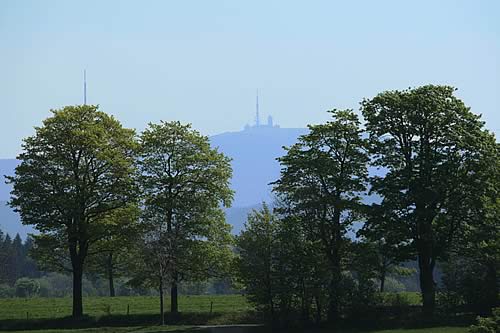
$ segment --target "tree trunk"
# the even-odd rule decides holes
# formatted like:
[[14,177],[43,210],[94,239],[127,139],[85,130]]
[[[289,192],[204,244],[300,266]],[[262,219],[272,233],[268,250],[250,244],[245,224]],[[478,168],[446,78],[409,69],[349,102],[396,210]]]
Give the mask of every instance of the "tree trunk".
[[384,268],[381,272],[380,277],[380,292],[382,293],[384,292],[385,284],[386,275],[386,271]]
[[320,300],[320,298],[317,294],[315,297],[316,309],[316,323],[319,325],[321,323],[322,317],[321,313],[322,313],[321,305]]
[[489,291],[486,302],[486,306],[487,308],[483,310],[488,313],[491,313],[492,309],[499,306],[499,300],[498,296],[499,294],[498,281],[496,267],[497,264],[494,262],[489,262],[485,265],[487,266],[486,277],[486,282]]
[[418,237],[416,241],[416,245],[418,258],[420,287],[422,295],[423,307],[422,309],[425,317],[429,319],[433,316],[435,308],[435,283],[433,277],[433,273],[435,261],[433,250],[434,250],[434,234],[432,226],[432,221],[434,220],[435,214],[433,210],[428,208],[426,204],[421,202],[417,202],[415,212],[417,219],[417,223]]
[[270,311],[272,327],[276,327],[278,326],[278,322],[275,311],[275,307],[274,302],[272,298],[272,296],[269,300]]
[[301,285],[302,292],[301,299],[301,305],[302,319],[304,322],[308,322],[310,317],[310,304],[306,286],[302,278]]
[[176,314],[178,313],[178,289],[177,274],[174,274],[174,278],[171,285],[171,313]]
[[432,317],[434,312],[435,306],[435,285],[433,277],[433,273],[434,265],[432,260],[428,254],[424,253],[419,253],[418,257],[419,269],[420,289],[421,289],[423,304],[423,312],[426,317]]
[[83,267],[77,263],[73,263],[73,299],[72,318],[79,318],[83,316],[83,310],[82,289]]
[[160,325],[164,325],[165,323],[164,308],[164,304],[163,285],[163,279],[160,275],[159,283],[159,287],[160,305]]
[[[342,276],[341,269],[341,256],[340,258],[342,236],[340,230],[340,213],[341,211],[338,203],[335,207],[335,211],[333,219],[334,224],[333,235],[334,239],[331,250],[330,256],[329,256],[332,274],[329,289],[329,302],[327,318],[330,324],[335,323],[340,319],[340,289]],[[339,201],[338,197],[336,201]]]
[[70,239],[69,245],[69,249],[71,261],[73,277],[73,295],[72,318],[79,318],[83,316],[82,284],[83,275],[84,259],[86,255],[87,245],[86,243],[81,241],[79,242],[73,238],[74,239]]
[[110,297],[114,297],[115,295],[114,281],[113,270],[113,261],[112,254],[111,252],[108,256],[107,261],[108,278],[109,286],[109,293]]
[[333,272],[329,288],[329,300],[328,315],[327,315],[329,323],[333,323],[337,322],[340,317],[340,304],[339,300],[341,272],[340,271],[340,266],[337,266],[332,269]]

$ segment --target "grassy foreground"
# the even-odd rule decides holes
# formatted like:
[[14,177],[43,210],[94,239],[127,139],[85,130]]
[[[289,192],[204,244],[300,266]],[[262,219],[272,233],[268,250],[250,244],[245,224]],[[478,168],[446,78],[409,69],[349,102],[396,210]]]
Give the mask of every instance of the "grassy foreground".
[[[99,332],[112,333],[136,332],[144,333],[179,332],[222,333],[266,333],[272,331],[263,327],[241,326],[241,324],[253,324],[261,322],[244,296],[238,295],[226,295],[222,296],[208,295],[201,296],[180,296],[179,301],[180,316],[173,317],[168,313],[171,300],[167,297],[165,301],[166,319],[167,324],[176,324],[162,327],[157,326],[159,318],[159,297],[84,297],[84,312],[87,316],[80,322],[75,322],[70,319],[72,303],[71,298],[38,298],[24,299],[20,298],[0,299],[0,330],[7,329],[12,332],[63,333],[68,332],[95,333]],[[461,327],[437,327],[421,329],[367,330],[351,331],[335,331],[341,333],[466,333],[467,329]],[[412,293],[404,294],[398,295],[385,295],[387,301],[392,297],[404,298],[407,304],[420,304],[420,296]],[[328,333],[333,331],[325,329],[310,329],[289,331],[299,333]],[[220,325],[222,324],[233,324],[239,327],[207,327],[203,325]]]
[[[96,333],[100,332],[109,333],[123,333],[127,332],[148,333],[155,333],[168,332],[172,333],[176,332],[183,333],[195,332],[200,333],[267,333],[272,331],[264,328],[246,327],[228,327],[210,328],[182,326],[176,326],[162,327],[154,326],[152,327],[132,327],[110,328],[105,327],[92,329],[64,330],[47,330],[25,331],[11,331],[11,333],[33,332],[42,333],[67,333],[71,332],[82,333]],[[354,332],[357,333],[466,333],[468,329],[457,327],[441,327],[437,328],[415,329],[378,330],[376,331],[370,331]],[[325,330],[313,330],[309,331],[301,331],[301,333],[327,333],[332,332]],[[352,331],[338,331],[335,333],[355,333]],[[293,332],[297,333],[300,331],[295,331]]]
[[[70,316],[72,309],[72,302],[71,298],[31,298],[27,299],[19,298],[9,298],[5,299],[0,299],[0,320],[24,319],[55,319]],[[127,307],[131,316],[138,315],[154,315],[159,313],[159,297],[133,296],[130,297],[84,297],[83,301],[85,314],[92,317],[97,317],[113,315],[127,315]],[[209,314],[212,302],[212,311],[215,313],[223,313],[246,312],[253,309],[242,295],[204,296],[179,296],[179,311],[186,313],[202,313]],[[165,310],[169,312],[170,300],[167,296],[165,299]]]
[[[0,298],[0,320],[27,319],[55,319],[70,316],[72,309],[72,302],[71,297],[65,298]],[[98,317],[114,315],[127,315],[127,310],[129,315],[156,315],[159,311],[159,298],[154,296],[135,296],[125,297],[84,297],[83,301],[85,314],[91,317]],[[184,313],[195,313],[208,314],[212,305],[212,313],[241,313],[250,311],[254,308],[249,304],[244,296],[238,295],[202,295],[198,296],[179,296],[179,310]],[[403,301],[409,305],[416,305],[421,304],[421,297],[419,293],[409,292],[395,294],[387,293],[381,296],[388,301],[397,302]],[[165,297],[165,311],[169,312],[170,304],[170,297]]]

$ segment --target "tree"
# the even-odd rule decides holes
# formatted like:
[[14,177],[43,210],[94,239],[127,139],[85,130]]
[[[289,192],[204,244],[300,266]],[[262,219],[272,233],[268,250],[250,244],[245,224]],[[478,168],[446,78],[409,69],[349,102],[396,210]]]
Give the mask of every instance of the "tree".
[[459,241],[452,245],[451,252],[443,268],[445,290],[449,295],[453,295],[454,301],[462,302],[473,310],[482,313],[487,313],[499,305],[499,285],[498,272],[500,264],[500,162],[499,153],[500,147],[497,143],[497,148],[491,150],[492,157],[487,165],[483,166],[479,171],[483,180],[477,184],[482,183],[485,190],[480,200],[482,204],[479,208],[477,214],[474,218],[474,223],[470,223],[461,234]]
[[462,101],[453,95],[455,89],[451,87],[430,85],[413,89],[383,92],[372,99],[362,101],[362,109],[372,144],[373,162],[375,166],[384,168],[387,172],[384,177],[376,177],[372,182],[372,191],[381,195],[383,209],[386,213],[384,217],[388,228],[398,229],[401,241],[409,243],[418,258],[420,285],[423,297],[423,309],[425,314],[432,315],[435,305],[435,285],[433,273],[436,262],[445,257],[452,244],[459,238],[466,225],[473,223],[481,206],[480,200],[484,187],[478,171],[489,163],[491,146],[495,146],[495,138],[483,129],[483,122],[466,107]]
[[277,242],[276,238],[277,218],[264,203],[260,211],[255,210],[249,214],[245,224],[245,228],[238,237],[236,242],[239,255],[237,260],[238,274],[242,282],[245,287],[245,291],[250,301],[266,312],[270,314],[273,321],[275,320],[275,312],[276,310],[275,299],[277,292],[275,288],[276,283],[275,278],[276,262]]
[[248,298],[260,310],[269,315],[274,325],[280,324],[288,324],[296,319],[292,316],[299,312],[303,322],[310,321],[314,303],[316,309],[315,318],[317,322],[321,322],[324,287],[328,284],[329,278],[326,259],[318,249],[318,241],[310,241],[295,217],[275,215],[264,202],[262,208],[249,214],[245,228],[237,238],[237,251],[236,268],[238,278],[241,283]]
[[22,257],[22,265],[23,263],[22,272],[22,276],[31,277],[35,278],[36,277],[40,277],[41,274],[36,263],[33,259],[30,254],[34,245],[33,239],[31,235],[28,235],[23,245]]
[[0,270],[0,284],[6,282],[7,278],[7,269],[6,271],[8,259],[7,254],[7,247],[5,241],[4,242],[5,237],[3,232],[0,228],[0,267],[2,267],[2,270]]
[[345,258],[346,232],[359,215],[360,201],[359,193],[365,190],[367,174],[366,164],[368,160],[365,150],[367,142],[363,139],[358,116],[351,110],[332,110],[331,114],[333,119],[325,124],[309,126],[310,133],[300,137],[298,143],[287,149],[287,154],[279,159],[282,166],[280,179],[274,183],[274,190],[286,204],[286,209],[279,211],[284,215],[295,216],[302,225],[310,240],[321,240],[320,250],[328,261],[330,275],[329,290],[328,319],[333,322],[339,318],[343,258]]
[[2,277],[4,282],[10,285],[14,285],[14,284],[18,277],[16,274],[17,269],[16,268],[16,257],[15,259],[12,243],[12,239],[9,234],[6,234],[3,239],[2,249],[3,259],[3,268],[1,273],[0,271],[0,277]]
[[178,122],[162,122],[158,124],[150,124],[140,137],[141,151],[139,161],[139,176],[143,199],[143,210],[142,219],[146,232],[145,243],[156,258],[151,257],[149,261],[153,266],[157,266],[160,288],[166,283],[170,284],[171,306],[172,313],[178,313],[178,285],[181,280],[204,279],[217,273],[226,265],[231,254],[229,246],[231,242],[230,227],[225,221],[222,205],[227,207],[231,202],[233,193],[228,186],[232,173],[230,159],[211,147],[208,138],[191,129],[191,125],[183,125]]
[[11,246],[11,251],[10,255],[12,256],[13,268],[13,273],[16,278],[16,279],[23,276],[23,266],[25,259],[23,248],[23,243],[21,238],[19,234],[16,234],[16,235],[13,240]]
[[107,217],[114,211],[135,200],[135,188],[133,180],[136,145],[133,130],[123,128],[116,119],[98,110],[97,105],[66,106],[59,110],[52,110],[52,116],[43,121],[43,126],[35,128],[35,134],[25,139],[23,145],[23,152],[17,157],[21,162],[17,169],[14,177],[6,177],[13,187],[10,205],[20,213],[23,224],[34,226],[41,234],[35,238],[35,248],[54,248],[58,250],[51,255],[63,255],[62,259],[67,258],[69,253],[70,269],[73,275],[73,317],[79,317],[83,315],[82,296],[82,278],[84,271],[84,265],[90,251],[95,244],[108,234]]
[[[275,255],[276,259],[275,280],[278,298],[282,320],[286,323],[293,319],[288,316],[294,313],[300,313],[301,322],[309,323],[313,316],[316,323],[321,323],[325,300],[325,291],[331,278],[328,261],[324,255],[320,239],[311,240],[304,226],[296,216],[278,215],[279,219],[276,224],[275,231]],[[284,210],[282,205],[278,204],[278,210]]]

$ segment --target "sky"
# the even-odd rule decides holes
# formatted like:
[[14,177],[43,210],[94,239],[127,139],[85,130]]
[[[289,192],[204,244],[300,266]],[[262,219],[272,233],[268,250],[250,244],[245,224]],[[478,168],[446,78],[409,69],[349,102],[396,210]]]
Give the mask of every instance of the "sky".
[[264,119],[270,113],[281,127],[300,127],[326,121],[329,115],[324,111],[334,108],[359,109],[359,102],[385,90],[402,89],[431,83],[452,85],[458,88],[457,94],[476,113],[482,114],[488,128],[499,135],[500,128],[500,1],[461,1],[457,0],[425,1],[290,1],[257,0],[247,1],[147,1],[51,1],[2,0],[0,7],[0,158],[14,158],[20,151],[22,138],[33,134],[33,128],[51,114],[48,110],[83,103],[83,69],[87,70],[87,103],[100,105],[101,110],[114,115],[126,126],[141,130],[150,122],[177,120],[189,123],[206,135],[239,130],[254,120],[256,89],[259,89],[260,110]]

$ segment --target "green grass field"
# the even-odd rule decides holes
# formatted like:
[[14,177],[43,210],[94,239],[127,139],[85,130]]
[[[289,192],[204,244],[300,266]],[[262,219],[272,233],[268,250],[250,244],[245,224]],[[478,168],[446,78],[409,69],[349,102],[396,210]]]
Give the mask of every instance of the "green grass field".
[[[6,298],[0,300],[0,320],[11,319],[54,319],[71,315],[71,298]],[[128,306],[130,315],[148,315],[157,314],[159,310],[159,297],[133,296],[129,297],[84,297],[84,313],[93,317],[112,315],[126,315]],[[213,302],[213,313],[228,313],[247,312],[253,309],[242,295],[226,295],[222,296],[210,295],[200,296],[179,296],[179,308],[181,312],[190,313],[209,313],[211,302]],[[419,293],[406,292],[397,294],[385,294],[382,298],[396,302],[404,302],[410,305],[417,305],[421,303],[421,298]],[[169,311],[170,299],[165,297],[165,310]]]
[[[67,321],[71,313],[71,298],[34,298],[26,299],[18,298],[0,299],[0,330],[7,328],[12,332],[26,332],[31,329],[36,329],[36,333],[63,333],[68,332],[95,333],[99,332],[112,333],[138,332],[144,333],[180,332],[223,333],[266,333],[270,330],[256,327],[243,327],[207,328],[186,325],[210,325],[252,323],[259,322],[249,314],[253,313],[253,307],[246,301],[245,297],[239,295],[207,296],[180,296],[179,301],[179,307],[183,318],[179,321],[169,321],[168,314],[170,303],[169,297],[165,299],[165,309],[167,313],[167,323],[173,323],[184,324],[184,326],[168,326],[160,327],[156,325],[158,321],[159,301],[158,297],[84,297],[84,312],[90,320],[85,323],[75,324]],[[436,327],[438,328],[371,331],[349,331],[344,333],[465,333],[468,329],[459,327]],[[407,304],[420,304],[420,295],[413,293],[405,293],[398,296]],[[332,331],[326,330],[309,330],[305,331],[294,331],[300,333],[326,333]],[[384,295],[388,302],[392,304],[394,295]],[[24,329],[23,331],[12,331],[13,329]],[[70,327],[80,327],[69,331]],[[210,315],[211,302],[213,315]],[[127,306],[130,310],[127,317]],[[58,327],[62,329],[52,329]]]
[[[72,304],[71,298],[32,298],[28,299],[16,298],[9,298],[5,299],[0,299],[0,320],[11,319],[50,319],[65,317],[71,315]],[[131,297],[84,297],[84,314],[94,317],[112,315],[126,315],[128,306],[130,315],[150,315],[159,313],[159,297],[142,297],[135,296]],[[179,299],[179,308],[181,312],[196,313],[209,313],[211,302],[213,302],[213,313],[246,312],[252,309],[244,297],[239,295],[225,295],[223,296],[181,296]],[[168,311],[170,306],[170,299],[166,297],[165,310]]]
[[[63,330],[40,330],[32,331],[30,332],[45,333],[67,333],[71,332],[82,333],[97,333],[101,332],[108,333],[130,333],[134,332],[141,333],[155,333],[168,332],[172,333],[176,332],[183,333],[195,332],[200,333],[268,333],[272,331],[268,329],[244,327],[203,328],[199,327],[177,326],[160,327],[158,326],[152,326],[150,327],[129,327],[113,328],[105,327],[93,329]],[[406,329],[386,330],[355,332],[358,333],[466,333],[468,329],[457,327],[440,327],[438,328],[414,329]],[[303,331],[300,333],[328,333],[332,331],[322,330],[320,331],[312,330],[310,331]],[[29,332],[31,331],[11,331],[11,333],[16,333]],[[335,333],[355,333],[350,331],[345,332],[337,331]]]

